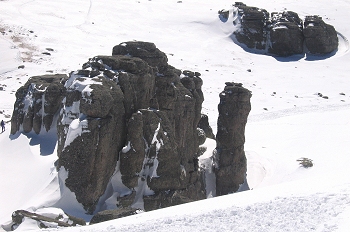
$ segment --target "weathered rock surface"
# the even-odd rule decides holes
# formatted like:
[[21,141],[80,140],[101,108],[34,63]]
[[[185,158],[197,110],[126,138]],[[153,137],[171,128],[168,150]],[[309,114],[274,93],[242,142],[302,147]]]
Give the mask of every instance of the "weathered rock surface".
[[240,2],[237,2],[233,5],[237,8],[237,12],[234,14],[238,14],[241,20],[238,22],[236,22],[241,24],[240,30],[236,31],[233,33],[239,43],[245,44],[248,48],[257,49],[261,50],[266,49],[267,31],[266,26],[269,18],[269,14],[266,10],[255,7],[246,6],[246,5]]
[[336,50],[338,47],[338,40],[337,33],[334,27],[324,22],[321,17],[317,16],[306,16],[304,23],[304,29],[303,33],[305,38],[305,43],[306,47],[310,53],[317,54],[326,54]]
[[281,13],[271,13],[271,23],[268,28],[269,34],[270,45],[268,47],[268,52],[274,54],[281,56],[289,56],[295,54],[299,54],[303,53],[303,45],[304,41],[303,32],[303,24],[297,13],[290,11],[286,11]]
[[201,116],[200,120],[198,124],[198,128],[202,129],[204,132],[207,138],[215,139],[215,136],[212,130],[212,129],[209,124],[209,120],[207,115],[203,114],[201,114]]
[[30,78],[25,85],[19,88],[16,93],[16,101],[14,105],[14,109],[11,120],[11,135],[23,129],[24,132],[29,132],[33,130],[36,134],[39,134],[43,127],[47,131],[49,131],[52,125],[56,126],[56,121],[53,120],[59,108],[65,92],[64,84],[68,77],[66,74],[57,74],[53,75],[35,76]]
[[[301,54],[307,52],[313,54],[326,54],[335,51],[338,47],[338,39],[337,34],[333,26],[327,24],[318,16],[306,16],[304,25],[297,13],[290,11],[278,12],[274,12],[270,14],[265,9],[248,6],[241,2],[234,3],[234,18],[233,24],[237,26],[237,30],[232,33],[239,44],[243,44],[251,49],[256,49],[268,54],[280,56],[288,56],[296,54]],[[304,49],[304,43],[305,43],[307,50]]]
[[220,93],[220,102],[218,106],[219,113],[218,124],[218,129],[216,139],[217,143],[216,150],[216,166],[215,170],[216,178],[216,192],[217,196],[235,192],[238,190],[240,185],[244,183],[247,169],[247,163],[244,150],[245,136],[245,127],[248,115],[251,109],[250,101],[251,95],[250,91],[242,87],[242,84],[236,83],[226,83],[224,91]]
[[110,178],[114,172],[117,163],[119,152],[125,144],[125,132],[126,128],[123,92],[115,82],[103,76],[96,76],[92,78],[78,73],[72,73],[65,85],[66,89],[66,95],[63,100],[57,127],[58,131],[58,146],[57,150],[58,160],[57,169],[64,167],[68,172],[68,177],[65,181],[66,186],[75,194],[77,199],[89,213],[93,212],[100,196],[104,193]]
[[[67,171],[66,186],[72,191],[88,213],[93,213],[100,198],[104,193],[114,172],[120,172],[122,184],[129,188],[131,195],[120,197],[118,200],[123,206],[150,210],[205,198],[205,188],[202,174],[198,167],[199,145],[205,141],[205,132],[197,127],[201,117],[201,106],[204,99],[201,88],[202,84],[200,73],[186,70],[182,72],[167,64],[167,56],[152,43],[140,42],[127,42],[113,47],[113,56],[97,56],[92,58],[79,70],[62,79],[46,76],[34,77],[23,87],[19,89],[13,119],[13,133],[17,133],[23,123],[23,132],[30,132],[33,127],[36,133],[40,133],[39,125],[46,120],[35,120],[42,105],[50,106],[54,103],[44,101],[39,106],[44,90],[51,90],[45,99],[54,100],[55,108],[45,110],[46,114],[58,115],[57,122],[58,145],[57,150],[58,158],[57,169]],[[53,95],[55,88],[46,86],[56,84],[57,80],[61,81],[58,95]],[[145,197],[147,197],[146,207],[142,204]],[[33,105],[27,106],[28,98]],[[46,80],[49,84],[44,85],[42,79]]]
[[[63,182],[68,189],[75,194],[77,201],[82,204],[87,213],[92,214],[96,211],[116,209],[99,213],[92,222],[98,222],[134,213],[136,208],[147,211],[206,198],[205,179],[204,171],[199,167],[198,158],[206,150],[201,146],[207,138],[215,138],[206,116],[201,114],[203,95],[201,88],[203,84],[200,73],[187,70],[181,71],[167,64],[167,56],[151,43],[134,41],[120,44],[114,47],[112,56],[95,56],[84,64],[81,70],[73,71],[69,76],[57,75],[33,77],[18,91],[12,120],[13,124],[12,135],[18,131],[28,132],[32,130],[40,134],[41,125],[45,125],[46,130],[50,129],[51,124],[56,124],[58,138],[57,153],[59,158],[56,164],[57,170],[65,176]],[[250,92],[235,83],[228,83],[221,97],[217,148],[218,168],[216,172],[218,177],[219,195],[235,191],[245,176],[246,164],[243,148],[244,140],[244,127],[250,107],[249,102]],[[40,112],[45,112],[44,116],[40,116]]]

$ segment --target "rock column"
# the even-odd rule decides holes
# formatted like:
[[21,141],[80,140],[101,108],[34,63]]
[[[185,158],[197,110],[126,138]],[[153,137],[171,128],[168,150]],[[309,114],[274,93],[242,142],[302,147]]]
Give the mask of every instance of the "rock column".
[[233,82],[231,83],[226,83],[224,91],[220,93],[220,102],[218,106],[219,114],[218,123],[216,155],[216,165],[215,169],[216,179],[216,190],[217,196],[223,195],[235,192],[238,190],[240,185],[243,184],[246,176],[247,164],[244,150],[245,136],[245,127],[248,115],[251,109],[250,100],[251,96],[252,96],[250,91],[242,87],[242,84],[233,83]]

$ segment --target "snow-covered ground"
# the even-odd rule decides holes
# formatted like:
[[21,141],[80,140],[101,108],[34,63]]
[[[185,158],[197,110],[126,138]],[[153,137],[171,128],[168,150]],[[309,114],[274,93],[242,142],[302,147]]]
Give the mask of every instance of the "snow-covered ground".
[[[326,1],[322,0],[267,0],[263,1],[247,0],[245,4],[264,8],[270,12],[287,9],[297,12],[302,17],[306,15],[320,15],[326,22],[336,27],[339,39],[339,49],[332,57],[298,56],[280,58],[250,53],[233,43],[230,37],[234,26],[229,22],[223,23],[218,19],[217,10],[230,9],[233,2],[222,0],[165,0],[71,0],[67,1],[41,0],[0,0],[0,88],[0,118],[7,122],[6,131],[0,135],[0,224],[6,224],[11,218],[11,213],[19,208],[33,210],[57,205],[79,211],[79,207],[73,202],[57,202],[61,193],[53,163],[57,158],[54,148],[54,136],[49,134],[37,136],[33,134],[14,136],[9,136],[10,120],[15,99],[15,92],[30,76],[54,73],[67,73],[78,68],[91,57],[98,55],[110,55],[113,46],[125,41],[140,40],[152,42],[168,55],[169,63],[177,68],[197,71],[202,74],[204,95],[203,112],[208,114],[211,126],[216,130],[218,95],[223,89],[226,81],[240,82],[253,92],[252,108],[246,129],[246,143],[245,148],[248,161],[248,183],[252,190],[140,214],[91,226],[67,229],[71,231],[248,231],[350,231],[350,225],[350,128],[350,69],[349,38],[350,2],[343,0]],[[296,160],[302,157],[313,159],[314,167],[306,169],[300,166]],[[28,219],[18,230],[24,231],[38,227]],[[329,98],[321,98],[318,93]],[[214,145],[208,144],[210,150]]]

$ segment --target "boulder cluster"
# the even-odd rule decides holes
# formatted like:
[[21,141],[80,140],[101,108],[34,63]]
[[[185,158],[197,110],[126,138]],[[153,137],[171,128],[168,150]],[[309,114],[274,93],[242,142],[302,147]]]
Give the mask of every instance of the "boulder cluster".
[[[48,75],[30,78],[26,84],[17,91],[13,115],[11,133],[28,132],[42,133],[51,130],[57,130],[58,143],[57,148],[58,161],[56,163],[57,170],[64,170],[68,173],[64,183],[75,195],[78,202],[82,204],[87,213],[92,214],[102,210],[116,209],[117,211],[100,212],[92,221],[93,223],[135,213],[136,209],[152,210],[206,198],[205,174],[198,162],[198,157],[204,153],[200,146],[206,139],[215,137],[208,123],[208,116],[201,114],[204,97],[201,89],[202,83],[201,74],[197,72],[179,70],[169,65],[166,55],[157,48],[153,43],[134,41],[122,43],[114,47],[111,56],[95,56],[84,64],[81,70],[74,71],[68,75]],[[217,184],[220,188],[218,195],[235,192],[244,181],[246,170],[246,161],[243,148],[244,142],[244,128],[250,108],[250,92],[239,84],[227,83],[225,89],[220,95],[219,114],[216,161]],[[101,198],[105,201],[105,206],[101,208]]]
[[[338,48],[338,39],[336,30],[333,26],[325,23],[320,16],[306,16],[304,23],[297,13],[290,11],[268,13],[265,9],[248,6],[241,2],[234,3],[233,17],[233,24],[237,26],[237,30],[233,31],[233,36],[238,43],[243,44],[250,49],[257,49],[276,56],[287,56],[306,53],[321,55],[330,53],[334,51]],[[219,11],[220,18],[227,17],[227,11]]]

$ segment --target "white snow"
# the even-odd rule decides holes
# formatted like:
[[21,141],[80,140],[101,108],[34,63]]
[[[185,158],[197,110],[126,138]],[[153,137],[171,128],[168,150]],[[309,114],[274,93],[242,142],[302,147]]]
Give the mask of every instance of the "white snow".
[[[202,74],[204,95],[203,112],[209,115],[209,122],[215,133],[219,95],[226,82],[240,82],[252,92],[252,109],[247,122],[245,148],[248,164],[247,182],[252,190],[220,197],[213,197],[214,186],[207,186],[209,199],[132,216],[85,227],[49,229],[43,231],[260,231],[349,231],[350,205],[350,183],[348,167],[350,160],[350,70],[349,37],[350,3],[346,1],[304,0],[297,1],[249,0],[243,1],[248,5],[264,8],[270,12],[288,10],[298,12],[301,18],[307,15],[319,15],[328,23],[335,26],[339,40],[339,50],[334,54],[322,57],[309,55],[280,58],[250,53],[234,43],[231,34],[237,28],[232,22],[238,14],[232,10],[232,3],[222,0],[173,0],[121,0],[117,2],[110,0],[30,1],[26,0],[0,1],[0,85],[3,89],[0,93],[0,119],[6,120],[6,131],[0,135],[0,224],[5,225],[10,221],[12,212],[19,209],[26,209],[37,212],[47,209],[53,214],[60,207],[67,213],[90,219],[68,188],[60,187],[59,182],[63,182],[68,171],[61,169],[57,172],[53,164],[57,157],[52,137],[46,135],[24,134],[10,135],[10,120],[15,100],[15,91],[32,76],[50,73],[69,73],[80,68],[89,58],[101,54],[110,56],[113,46],[126,41],[140,40],[154,42],[159,49],[167,54],[170,65],[179,69],[196,71]],[[116,171],[106,192],[104,209],[114,208],[118,197],[115,193],[128,194],[128,189],[121,184],[121,177],[116,166]],[[210,152],[216,146],[214,141],[208,140],[204,145],[210,151],[201,156],[200,163],[207,169],[211,165]],[[75,115],[78,103],[65,110],[64,124],[69,124],[81,116]],[[22,231],[39,230],[35,221],[27,220],[19,226]],[[96,81],[77,83],[73,86],[85,89],[86,97],[91,93],[91,85],[100,83]],[[314,166],[308,169],[302,168],[296,160],[302,157],[313,159]],[[230,9],[230,18],[226,23],[220,22],[217,12],[222,9]],[[147,186],[140,186],[140,194],[151,194]],[[73,137],[78,134],[78,122],[71,127]],[[206,177],[213,178],[213,173],[208,172]],[[328,97],[323,99],[318,93]],[[50,55],[42,54],[50,51]]]

